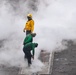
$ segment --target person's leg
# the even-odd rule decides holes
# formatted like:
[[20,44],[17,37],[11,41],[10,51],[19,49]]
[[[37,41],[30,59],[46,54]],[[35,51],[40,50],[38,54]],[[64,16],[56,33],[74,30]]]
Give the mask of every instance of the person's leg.
[[28,60],[28,66],[32,65],[31,64],[31,52],[28,52],[28,58],[27,56]]
[[24,57],[26,60],[27,56],[27,52],[26,51]]
[[32,32],[30,30],[26,30],[26,35],[30,34]]
[[27,57],[27,52],[25,48],[23,48],[24,56],[25,60]]

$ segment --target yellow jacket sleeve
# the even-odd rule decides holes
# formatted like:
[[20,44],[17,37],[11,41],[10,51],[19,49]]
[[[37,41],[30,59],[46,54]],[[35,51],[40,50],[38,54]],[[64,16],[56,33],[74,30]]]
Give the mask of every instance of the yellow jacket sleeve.
[[34,20],[31,20],[31,32],[35,31],[34,30]]

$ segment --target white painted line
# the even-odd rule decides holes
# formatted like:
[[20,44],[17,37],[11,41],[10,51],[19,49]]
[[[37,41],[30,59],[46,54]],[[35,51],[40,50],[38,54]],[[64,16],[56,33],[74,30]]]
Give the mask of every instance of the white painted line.
[[54,52],[51,52],[50,55],[49,59],[49,63],[48,74],[52,75],[51,74],[52,72],[53,62],[54,56]]

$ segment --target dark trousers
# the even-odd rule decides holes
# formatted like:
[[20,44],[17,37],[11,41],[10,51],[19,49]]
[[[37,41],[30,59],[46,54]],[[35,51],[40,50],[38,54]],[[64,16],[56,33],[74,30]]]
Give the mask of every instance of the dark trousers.
[[31,30],[26,30],[26,35],[30,34],[31,32]]
[[31,56],[31,51],[24,48],[23,47],[23,51],[25,55],[25,57],[28,61],[28,64],[31,64],[31,58],[32,54]]

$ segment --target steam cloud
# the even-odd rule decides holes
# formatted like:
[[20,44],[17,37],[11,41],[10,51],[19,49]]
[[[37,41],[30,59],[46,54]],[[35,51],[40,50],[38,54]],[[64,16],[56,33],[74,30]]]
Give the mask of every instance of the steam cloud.
[[39,47],[36,50],[36,55],[34,56],[38,57],[40,50],[43,49],[48,51],[52,51],[57,47],[62,46],[61,43],[62,40],[65,39],[76,39],[76,20],[76,4],[76,0],[50,0],[52,1],[44,0],[13,0],[8,0],[6,1],[4,0],[0,2],[0,40],[3,40],[2,47],[0,49],[0,64],[6,64],[10,63],[10,65],[19,66],[19,65],[24,63],[24,60],[22,59],[24,55],[22,51],[23,44],[23,40],[25,37],[25,33],[23,33],[23,29],[26,21],[26,17],[27,13],[31,13],[33,14],[33,18],[35,21],[35,31],[33,31],[37,33],[37,35],[34,40],[34,42],[38,42],[39,43]]

